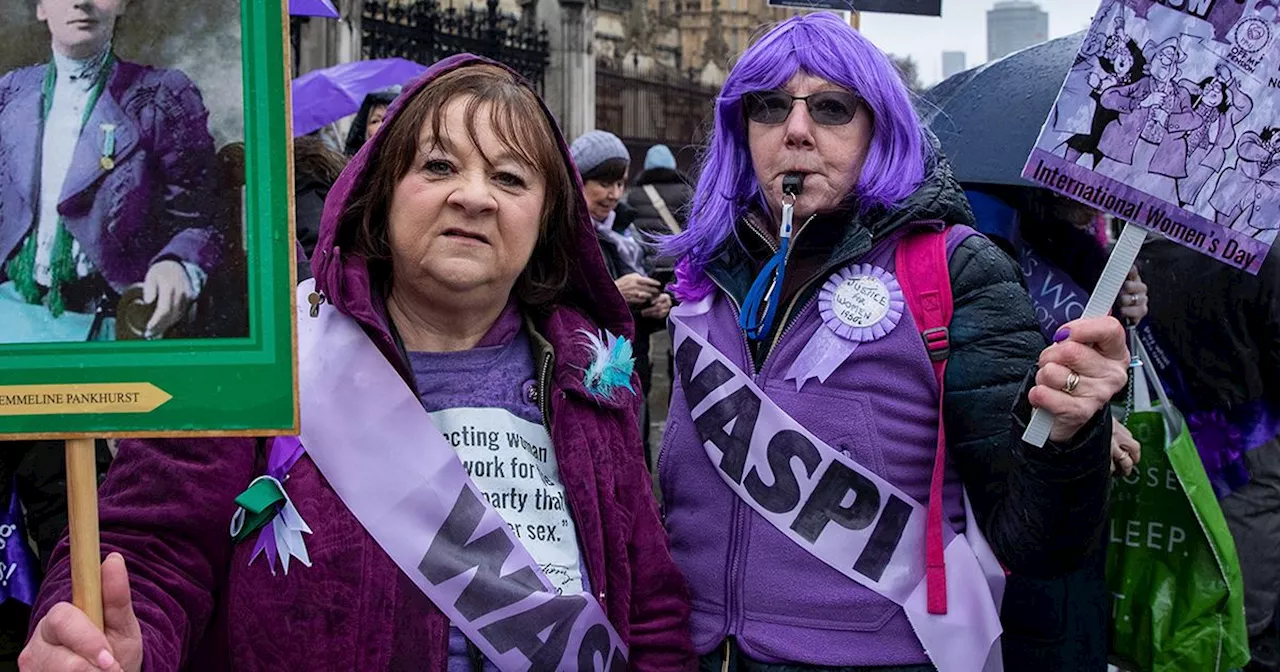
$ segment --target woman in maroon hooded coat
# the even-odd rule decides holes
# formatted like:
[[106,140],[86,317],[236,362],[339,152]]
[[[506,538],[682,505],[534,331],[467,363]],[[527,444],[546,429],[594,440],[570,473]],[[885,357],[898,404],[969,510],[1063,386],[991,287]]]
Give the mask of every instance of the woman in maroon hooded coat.
[[[101,494],[105,635],[69,603],[70,577],[65,543],[56,553],[37,604],[32,636],[21,662],[23,670],[420,670],[561,669],[686,669],[692,660],[686,589],[667,549],[641,450],[627,349],[617,338],[632,333],[629,312],[605,270],[562,139],[535,93],[508,70],[467,55],[444,60],[419,78],[391,108],[385,127],[354,159],[330,193],[315,257],[315,286],[300,289],[301,439],[125,441]],[[253,499],[251,481],[279,495],[260,534],[236,503]],[[429,549],[405,561],[400,548],[426,518],[438,525]],[[388,471],[392,452],[414,464]],[[381,403],[401,392],[412,408]],[[461,489],[451,509],[437,494]],[[341,348],[321,348],[342,333],[350,337]],[[408,441],[383,440],[412,425]],[[591,335],[616,348],[589,347]],[[370,498],[386,503],[371,515]],[[267,561],[252,562],[265,544]],[[387,518],[403,523],[387,533]]]

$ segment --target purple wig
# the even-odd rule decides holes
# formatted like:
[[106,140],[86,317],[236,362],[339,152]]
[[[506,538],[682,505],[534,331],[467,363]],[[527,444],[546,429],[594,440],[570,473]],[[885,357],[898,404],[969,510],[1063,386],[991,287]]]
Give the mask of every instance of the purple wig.
[[[701,160],[701,170],[686,231],[665,241],[664,252],[683,260],[686,279],[693,283],[735,230],[735,224],[748,208],[763,202],[763,192],[756,179],[746,138],[746,122],[741,104],[742,97],[749,92],[782,88],[798,71],[817,76],[858,93],[873,114],[872,137],[854,196],[858,208],[864,212],[872,207],[892,207],[916,191],[923,180],[929,143],[896,68],[879,49],[834,13],[820,12],[791,18],[776,26],[745,51],[731,70],[716,101],[713,133]],[[687,299],[702,292],[690,287]]]

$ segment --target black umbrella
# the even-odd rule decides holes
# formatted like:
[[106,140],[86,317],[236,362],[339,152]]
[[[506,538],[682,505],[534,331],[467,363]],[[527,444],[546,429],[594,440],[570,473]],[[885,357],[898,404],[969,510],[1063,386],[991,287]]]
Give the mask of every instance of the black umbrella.
[[[961,182],[1033,186],[1019,176],[1076,58],[1085,33],[1081,32],[1024,49],[1002,59],[955,75],[926,91],[919,103],[921,116],[941,142],[942,150],[950,160],[956,177]],[[1104,315],[1117,298],[1122,281],[1135,260],[1146,234],[1142,228],[1130,225],[1123,230],[1084,311],[1085,318]],[[1049,436],[1053,417],[1037,408],[1023,436],[1023,441],[1042,447]]]
[[957,179],[961,182],[1030,185],[1020,174],[1079,50],[1084,31],[1021,50],[1001,59],[954,75],[926,91],[918,105],[922,117],[940,141],[943,152],[950,160]]

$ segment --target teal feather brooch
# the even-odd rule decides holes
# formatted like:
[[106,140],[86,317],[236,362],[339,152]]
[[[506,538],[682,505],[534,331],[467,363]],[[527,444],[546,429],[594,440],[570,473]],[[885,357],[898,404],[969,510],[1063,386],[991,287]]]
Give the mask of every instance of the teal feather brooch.
[[583,344],[591,351],[590,363],[584,372],[584,386],[587,392],[595,397],[610,398],[621,387],[635,394],[630,381],[634,368],[633,346],[626,337],[620,337],[606,331],[597,334],[586,330],[579,330],[588,340]]

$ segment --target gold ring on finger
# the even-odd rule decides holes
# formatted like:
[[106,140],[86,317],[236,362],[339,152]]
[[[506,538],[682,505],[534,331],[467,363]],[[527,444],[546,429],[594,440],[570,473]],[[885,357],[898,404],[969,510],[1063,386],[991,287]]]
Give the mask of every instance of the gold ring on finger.
[[1073,394],[1078,387],[1081,379],[1078,373],[1073,371],[1069,371],[1062,391],[1068,394]]

